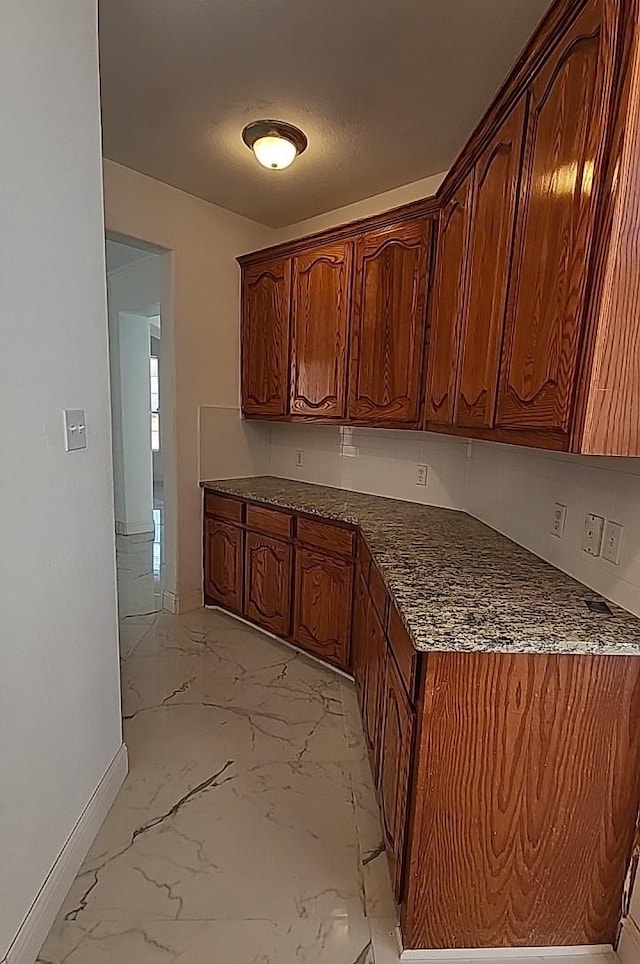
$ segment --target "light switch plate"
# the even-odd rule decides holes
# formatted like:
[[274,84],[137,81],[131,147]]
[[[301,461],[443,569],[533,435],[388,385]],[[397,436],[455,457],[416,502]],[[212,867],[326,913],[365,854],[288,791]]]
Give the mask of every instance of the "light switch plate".
[[619,565],[622,540],[624,529],[622,525],[609,520],[605,522],[602,546],[602,557],[609,562],[615,565]]
[[86,449],[87,445],[86,434],[86,419],[84,410],[64,410],[65,442],[65,450],[68,452]]
[[304,463],[304,455],[303,450],[296,450],[296,458],[295,463],[297,468],[303,467]]
[[587,554],[594,556],[599,556],[601,550],[603,529],[604,525],[604,518],[590,513],[585,516],[583,531],[582,548]]

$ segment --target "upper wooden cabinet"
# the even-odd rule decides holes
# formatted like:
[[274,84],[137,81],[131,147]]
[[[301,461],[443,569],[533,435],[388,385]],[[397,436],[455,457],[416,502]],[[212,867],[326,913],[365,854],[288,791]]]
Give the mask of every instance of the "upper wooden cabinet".
[[427,382],[425,416],[427,422],[449,424],[453,421],[460,329],[463,320],[466,302],[466,282],[468,271],[467,251],[471,218],[473,190],[473,171],[463,182],[454,195],[445,205],[441,214],[437,261],[437,279],[433,302],[432,318],[427,365]]
[[289,258],[279,258],[245,269],[243,276],[241,343],[242,349],[242,402],[244,414],[257,415],[283,416],[287,411],[289,390],[289,327],[291,263]]
[[348,415],[353,421],[413,425],[417,425],[420,409],[422,366],[431,229],[431,222],[424,217],[406,223],[361,235],[356,241],[354,298],[349,385]]
[[352,244],[349,240],[326,245],[293,257],[292,286],[291,398],[290,409],[292,414],[309,415],[320,415],[327,418],[344,418],[346,414],[347,363],[352,257]]
[[602,0],[590,0],[565,34],[529,88],[530,102],[521,193],[506,324],[506,334],[496,424],[505,429],[543,430],[567,445],[570,437],[582,331],[587,302],[588,266],[596,223],[594,211],[601,180],[607,116],[607,34]]
[[[459,354],[459,368],[454,421],[457,426],[489,428],[493,425],[495,409],[505,310],[520,177],[526,102],[523,97],[508,116],[486,148],[475,167],[475,188],[468,259],[468,286],[466,306],[461,327],[461,343],[454,348]],[[446,413],[451,416],[450,405]]]
[[[588,454],[640,456],[640,291],[638,263],[640,204],[640,7],[631,0],[555,0],[434,197],[239,259],[243,270],[243,409],[249,417],[338,421],[382,427],[422,428],[464,436]],[[292,270],[292,342],[289,346],[289,274]]]

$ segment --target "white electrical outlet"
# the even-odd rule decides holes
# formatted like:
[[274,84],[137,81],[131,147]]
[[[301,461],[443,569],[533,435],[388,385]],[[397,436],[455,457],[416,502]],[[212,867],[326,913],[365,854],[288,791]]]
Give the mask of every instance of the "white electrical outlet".
[[615,565],[619,565],[622,540],[624,530],[622,525],[611,521],[607,520],[605,524],[602,545],[602,557],[609,562]]
[[583,551],[593,556],[599,556],[601,550],[603,529],[604,525],[604,518],[590,513],[585,516],[583,531],[582,546]]
[[559,538],[562,538],[565,528],[567,508],[565,505],[559,503],[555,503],[554,506],[551,534]]
[[303,450],[296,450],[296,458],[295,463],[297,468],[303,467],[304,463],[304,455]]
[[428,474],[428,465],[419,464],[417,467],[416,481],[416,485],[423,486],[427,486]]

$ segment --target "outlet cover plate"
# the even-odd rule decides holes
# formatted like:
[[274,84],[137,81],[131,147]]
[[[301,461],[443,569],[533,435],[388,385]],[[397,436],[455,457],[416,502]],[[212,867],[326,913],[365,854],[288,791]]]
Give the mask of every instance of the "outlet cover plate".
[[423,486],[427,486],[428,476],[428,466],[420,463],[417,467],[416,480],[416,485]]
[[602,558],[615,565],[619,565],[622,540],[624,530],[623,526],[608,519],[605,523],[602,545]]
[[589,512],[585,517],[583,531],[582,548],[586,553],[595,557],[599,556],[601,551],[603,529],[604,527],[604,518]]
[[564,532],[566,521],[567,507],[560,503],[555,503],[554,507],[551,531],[552,535],[558,538],[562,538]]

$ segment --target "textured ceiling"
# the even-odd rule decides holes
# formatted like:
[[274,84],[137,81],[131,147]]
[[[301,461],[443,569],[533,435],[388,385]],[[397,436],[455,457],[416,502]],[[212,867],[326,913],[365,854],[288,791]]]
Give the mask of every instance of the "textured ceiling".
[[[100,42],[105,156],[165,182],[268,225],[278,228],[441,171],[449,167],[548,6],[550,0],[100,0]],[[300,126],[309,137],[309,149],[285,172],[262,170],[241,140],[241,128],[250,121],[262,117],[280,118]]]

